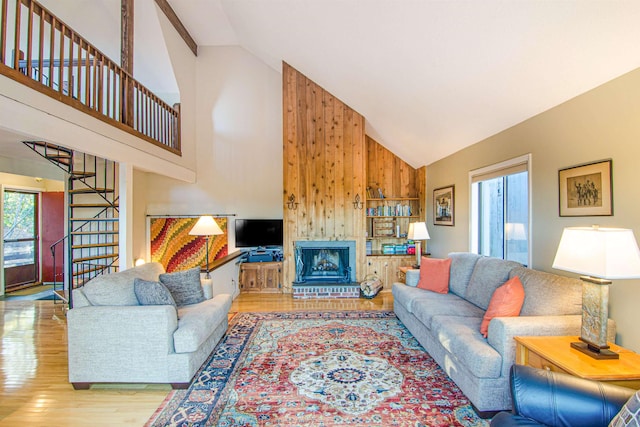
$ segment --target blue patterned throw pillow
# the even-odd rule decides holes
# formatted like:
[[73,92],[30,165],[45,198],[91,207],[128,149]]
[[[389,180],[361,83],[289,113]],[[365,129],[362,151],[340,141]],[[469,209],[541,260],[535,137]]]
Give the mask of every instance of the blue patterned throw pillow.
[[620,411],[612,420],[609,425],[609,427],[636,427],[640,426],[640,391],[638,391],[628,400]]
[[205,300],[204,292],[200,280],[200,267],[195,267],[188,270],[169,273],[160,274],[159,279],[162,284],[167,287],[174,299],[178,307],[199,303]]

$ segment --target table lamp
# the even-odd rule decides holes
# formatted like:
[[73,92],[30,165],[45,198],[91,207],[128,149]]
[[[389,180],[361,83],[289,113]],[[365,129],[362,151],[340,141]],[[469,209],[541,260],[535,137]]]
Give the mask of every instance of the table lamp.
[[414,222],[409,224],[407,238],[414,241],[416,250],[415,252],[416,256],[416,268],[419,268],[421,259],[422,252],[421,247],[421,240],[431,239],[428,233],[425,222]]
[[570,227],[564,229],[553,264],[553,268],[581,274],[582,286],[582,320],[580,342],[571,343],[572,347],[596,359],[619,359],[618,354],[610,350],[607,341],[608,304],[610,279],[625,279],[640,278],[640,252],[632,230],[616,228],[602,228],[594,226],[592,227]]
[[206,272],[205,279],[210,279],[209,260],[209,237],[212,235],[219,235],[224,234],[223,232],[216,222],[214,218],[210,215],[201,216],[193,227],[189,232],[189,235],[202,236],[206,236]]

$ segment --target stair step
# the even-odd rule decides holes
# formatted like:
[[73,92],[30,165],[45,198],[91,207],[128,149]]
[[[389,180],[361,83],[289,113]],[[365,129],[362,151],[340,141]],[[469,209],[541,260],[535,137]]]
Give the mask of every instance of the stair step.
[[111,247],[115,247],[119,246],[119,242],[111,242],[107,243],[88,244],[80,245],[72,245],[71,248],[74,249],[85,249],[92,248]]
[[120,219],[118,218],[109,218],[92,217],[88,218],[72,218],[68,219],[71,221],[88,222],[116,222]]
[[81,276],[92,273],[92,272],[101,271],[108,268],[110,266],[104,265],[105,266],[99,265],[101,266],[96,266],[86,269],[82,269],[84,270],[74,272],[73,275],[74,277],[79,276]]
[[70,174],[72,179],[79,179],[95,177],[96,176],[96,172],[84,171],[71,171]]
[[117,230],[104,230],[100,231],[74,231],[69,234],[76,236],[87,235],[115,234],[117,234],[120,232]]
[[36,146],[44,148],[49,148],[70,154],[73,152],[70,149],[53,144],[43,141],[23,141],[24,144]]
[[105,259],[118,257],[118,253],[111,253],[113,254],[108,254],[92,256],[85,257],[79,258],[74,258],[73,261],[74,263],[78,262],[82,262],[94,260]]
[[[63,160],[71,160],[72,156],[68,154],[64,153],[66,154],[47,154],[46,153],[45,158],[52,160],[58,161]],[[68,162],[65,162],[65,164],[68,164]]]
[[116,203],[111,204],[109,203],[71,203],[69,206],[72,208],[117,208],[120,206]]
[[70,195],[71,194],[82,194],[101,193],[113,193],[115,189],[101,188],[81,188],[79,189],[73,189],[69,190]]

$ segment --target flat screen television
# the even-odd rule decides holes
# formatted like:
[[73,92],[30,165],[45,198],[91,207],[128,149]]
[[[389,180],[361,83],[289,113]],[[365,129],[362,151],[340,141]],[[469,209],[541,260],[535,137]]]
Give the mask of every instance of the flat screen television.
[[235,246],[239,248],[254,247],[283,246],[283,219],[235,219],[235,236],[236,242]]

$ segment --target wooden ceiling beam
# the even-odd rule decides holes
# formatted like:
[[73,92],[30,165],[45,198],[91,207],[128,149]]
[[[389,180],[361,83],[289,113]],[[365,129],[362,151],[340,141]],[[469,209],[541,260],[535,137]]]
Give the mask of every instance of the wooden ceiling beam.
[[168,2],[168,0],[155,0],[156,3],[166,16],[187,45],[191,50],[196,57],[197,55],[197,45],[196,43],[182,23]]

